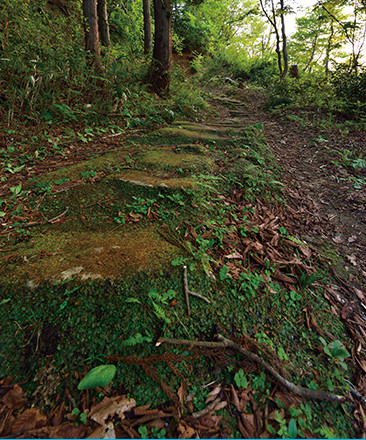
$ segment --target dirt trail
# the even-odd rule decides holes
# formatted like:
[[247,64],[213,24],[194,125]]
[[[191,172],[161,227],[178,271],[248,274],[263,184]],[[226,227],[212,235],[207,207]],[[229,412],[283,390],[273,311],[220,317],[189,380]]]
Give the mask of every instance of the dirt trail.
[[257,90],[243,89],[234,97],[242,102],[234,108],[228,109],[226,120],[220,124],[249,126],[259,123],[263,125],[266,142],[275,155],[283,170],[282,182],[286,184],[287,200],[289,204],[289,211],[292,215],[296,226],[303,239],[318,251],[334,249],[340,260],[335,269],[338,275],[349,279],[355,287],[360,289],[366,285],[366,188],[355,190],[351,183],[344,181],[347,172],[331,163],[327,153],[330,147],[346,147],[354,143],[364,145],[366,135],[362,132],[352,132],[342,139],[339,130],[327,134],[327,144],[317,144],[314,140],[325,134],[314,126],[302,126],[298,123],[280,118],[263,109],[266,97]]

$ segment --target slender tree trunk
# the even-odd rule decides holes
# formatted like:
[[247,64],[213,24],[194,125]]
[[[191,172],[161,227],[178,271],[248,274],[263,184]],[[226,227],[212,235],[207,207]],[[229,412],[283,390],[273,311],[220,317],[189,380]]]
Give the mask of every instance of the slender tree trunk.
[[153,60],[150,75],[150,81],[156,93],[161,96],[167,96],[169,93],[171,67],[172,49],[172,34],[171,11],[171,0],[154,0],[155,33],[154,47],[153,52]]
[[282,58],[280,46],[280,38],[277,25],[276,15],[275,8],[273,0],[271,0],[272,12],[272,21],[270,20],[271,23],[274,29],[275,34],[276,38],[276,51],[278,64],[280,76],[282,77]]
[[273,0],[271,0],[272,18],[270,16],[267,12],[264,5],[263,0],[260,0],[260,4],[263,12],[268,20],[272,26],[274,30],[276,38],[276,47],[275,51],[276,51],[279,70],[280,75],[282,75],[282,58],[280,46],[280,38],[277,25],[275,8]]
[[151,23],[151,17],[150,0],[143,0],[143,7],[144,29],[144,53],[147,54],[151,53],[152,49],[152,44]]
[[83,0],[84,27],[85,29],[85,44],[86,52],[90,54],[94,55],[94,61],[99,58],[100,54],[99,37],[98,25],[97,6],[97,0]]
[[330,52],[331,54],[332,46],[332,42],[334,34],[334,26],[332,21],[331,23],[331,31],[329,36],[327,45],[326,49],[325,66],[325,75],[328,76],[329,72]]
[[312,52],[309,60],[307,64],[303,70],[305,73],[310,66],[312,61],[313,61],[316,49],[318,37],[318,35],[316,35],[313,42]]
[[284,65],[283,70],[281,76],[282,81],[286,76],[288,72],[288,63],[287,42],[287,38],[285,29],[284,12],[284,0],[281,0],[280,2],[281,12],[281,16],[280,14],[281,19],[281,23],[282,43],[282,52]]
[[110,45],[110,37],[108,17],[107,8],[107,1],[105,0],[97,0],[97,7],[98,23],[99,33],[101,45],[105,47],[109,47]]

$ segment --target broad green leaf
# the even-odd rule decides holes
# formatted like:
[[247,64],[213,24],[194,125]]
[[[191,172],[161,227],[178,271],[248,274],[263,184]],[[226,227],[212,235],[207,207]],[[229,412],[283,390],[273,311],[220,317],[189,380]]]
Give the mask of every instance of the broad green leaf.
[[89,389],[97,387],[103,387],[109,384],[112,380],[116,372],[116,367],[113,365],[100,365],[100,366],[93,368],[80,382],[77,389],[82,390]]
[[297,428],[296,421],[293,419],[291,419],[289,423],[288,430],[290,440],[291,439],[296,439],[297,437]]

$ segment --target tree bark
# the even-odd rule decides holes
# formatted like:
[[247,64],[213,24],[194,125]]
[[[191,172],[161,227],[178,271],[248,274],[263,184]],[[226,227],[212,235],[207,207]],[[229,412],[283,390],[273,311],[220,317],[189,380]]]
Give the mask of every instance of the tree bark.
[[152,49],[152,44],[151,23],[151,17],[150,0],[143,0],[143,7],[144,29],[144,54],[147,54],[151,53]]
[[333,20],[331,23],[331,31],[328,40],[326,49],[325,64],[325,75],[328,76],[329,72],[330,55],[332,48],[332,44],[334,33],[334,29]]
[[107,8],[107,1],[105,0],[97,0],[97,7],[98,23],[98,27],[101,45],[105,47],[109,47],[110,45],[110,37],[108,17]]
[[263,12],[268,20],[272,26],[274,30],[276,38],[276,48],[275,50],[277,55],[277,59],[280,76],[282,76],[282,56],[280,46],[280,38],[278,30],[276,18],[276,14],[273,0],[271,0],[272,18],[271,20],[271,18],[267,12],[264,5],[263,0],[260,0],[260,4]]
[[307,64],[303,70],[305,73],[310,66],[314,58],[315,53],[317,44],[318,36],[318,34],[317,33],[313,41],[313,43],[312,52],[309,60]]
[[97,0],[83,0],[84,30],[85,28],[85,48],[87,53],[94,55],[94,60],[99,58],[100,54],[99,37],[98,25],[97,6]]
[[288,63],[287,42],[287,38],[285,29],[284,12],[284,0],[280,0],[281,14],[280,16],[281,18],[281,23],[282,43],[282,53],[284,65],[283,66],[283,70],[281,74],[281,79],[283,80],[286,76],[288,72]]
[[153,88],[156,93],[161,96],[167,96],[169,93],[172,52],[172,34],[171,11],[171,0],[154,0],[155,33],[154,47],[153,52],[153,60],[150,73],[150,81]]

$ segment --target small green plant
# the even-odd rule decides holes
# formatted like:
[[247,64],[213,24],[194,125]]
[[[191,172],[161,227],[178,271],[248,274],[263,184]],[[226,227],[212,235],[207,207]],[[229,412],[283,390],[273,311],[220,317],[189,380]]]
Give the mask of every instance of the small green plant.
[[337,340],[332,342],[328,344],[327,343],[324,338],[321,337],[319,338],[324,347],[323,348],[324,352],[330,357],[334,359],[340,366],[346,370],[347,370],[347,365],[344,361],[344,359],[350,356],[350,354],[346,349],[341,341]]
[[264,283],[264,279],[258,273],[254,272],[242,272],[239,277],[240,289],[245,295],[248,298],[254,297],[262,283]]
[[267,428],[270,434],[278,435],[280,438],[287,439],[296,439],[298,434],[297,423],[292,417],[288,423],[287,422],[279,412],[277,412],[277,414],[274,420],[278,423],[280,429],[276,430],[273,426],[269,425],[268,424]]
[[149,209],[156,201],[156,199],[152,199],[137,197],[133,196],[133,202],[130,204],[125,205],[133,212],[137,214],[141,214],[145,215],[148,213]]
[[320,276],[318,272],[308,275],[306,273],[302,272],[301,273],[301,274],[299,278],[298,277],[298,282],[301,288],[304,289],[308,287],[316,281],[319,280]]
[[83,412],[79,412],[81,411],[77,408],[74,408],[71,413],[74,417],[75,415],[75,419],[74,423],[76,427],[79,426],[78,419],[82,424],[86,424],[87,422],[87,413]]
[[234,377],[234,381],[238,388],[242,388],[246,389],[248,386],[248,381],[242,369],[239,369],[235,375]]
[[96,172],[92,170],[90,171],[82,172],[81,174],[84,179],[88,179],[96,176]]

